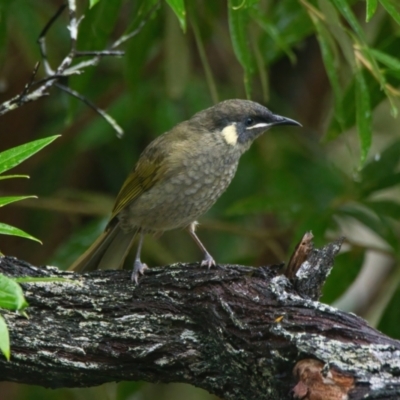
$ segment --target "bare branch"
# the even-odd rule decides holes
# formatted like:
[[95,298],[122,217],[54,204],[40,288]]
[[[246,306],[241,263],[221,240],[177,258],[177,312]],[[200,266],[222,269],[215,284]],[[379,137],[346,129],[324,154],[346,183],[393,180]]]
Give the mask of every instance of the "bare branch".
[[76,57],[93,56],[99,57],[106,56],[122,56],[126,53],[124,51],[110,50],[104,50],[102,51],[76,51],[75,54]]
[[52,75],[54,72],[51,68],[49,63],[48,62],[46,45],[46,41],[45,38],[47,33],[51,27],[63,12],[67,6],[67,4],[63,4],[57,11],[54,16],[50,19],[41,32],[37,41],[39,45],[39,47],[41,54],[45,71],[47,75]]
[[160,7],[160,1],[158,1],[149,11],[146,16],[135,30],[124,35],[112,44],[110,48],[113,49],[119,47],[121,44],[139,34],[143,28],[149,20],[155,11],[157,11]]
[[71,46],[71,53],[73,54],[76,50],[76,44],[78,36],[78,29],[80,21],[79,19],[79,22],[76,16],[76,4],[75,0],[68,0],[69,18],[70,20],[68,28],[70,32]]
[[123,130],[112,117],[103,110],[98,107],[92,102],[88,99],[80,94],[76,91],[66,86],[59,83],[56,83],[56,87],[57,87],[69,94],[77,98],[94,110],[97,113],[105,119],[112,127],[112,128],[116,131],[117,137],[121,138],[123,135]]
[[[61,83],[62,79],[71,75],[83,73],[86,68],[97,65],[101,58],[107,56],[120,56],[125,55],[123,51],[113,50],[118,46],[139,33],[159,5],[154,6],[133,32],[123,36],[111,45],[109,49],[94,51],[77,51],[77,40],[79,32],[79,26],[84,16],[77,17],[76,0],[68,0],[68,4],[63,4],[45,26],[39,35],[38,42],[46,77],[35,82],[33,79],[37,71],[37,66],[36,66],[30,82],[26,84],[22,92],[18,95],[0,105],[0,116],[29,102],[37,100],[49,94],[48,92],[53,86],[57,87],[82,101],[94,110],[106,120],[116,132],[118,137],[123,136],[123,130],[110,115],[96,106],[85,97]],[[52,26],[67,7],[68,9],[69,22],[68,27],[70,38],[70,50],[55,70],[49,65],[46,44],[46,36]],[[84,56],[92,58],[73,65],[75,58]],[[31,89],[35,86],[35,90]]]
[[22,101],[22,100],[26,95],[31,87],[34,83],[34,80],[39,68],[40,63],[38,62],[37,62],[32,73],[30,80],[25,86],[23,90],[19,96],[19,102],[17,99],[17,103]]

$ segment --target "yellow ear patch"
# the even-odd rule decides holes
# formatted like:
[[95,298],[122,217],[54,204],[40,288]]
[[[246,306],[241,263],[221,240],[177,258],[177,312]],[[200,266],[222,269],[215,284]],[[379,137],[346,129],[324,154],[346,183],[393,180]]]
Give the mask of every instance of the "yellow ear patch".
[[221,133],[222,133],[222,135],[227,144],[234,146],[236,145],[238,138],[238,134],[237,130],[236,125],[234,122],[232,125],[229,125],[224,128]]

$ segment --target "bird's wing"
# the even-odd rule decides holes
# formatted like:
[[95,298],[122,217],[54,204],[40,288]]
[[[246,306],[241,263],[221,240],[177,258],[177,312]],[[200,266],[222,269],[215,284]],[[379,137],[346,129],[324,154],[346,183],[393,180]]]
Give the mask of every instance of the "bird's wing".
[[110,220],[111,220],[122,210],[133,201],[156,184],[162,176],[162,172],[164,169],[160,163],[162,161],[161,157],[150,158],[142,156],[136,165],[133,171],[129,174],[122,187],[116,199]]
[[151,143],[142,153],[133,171],[129,174],[122,187],[117,197],[112,213],[110,221],[118,214],[129,204],[139,197],[143,193],[150,189],[161,180],[174,171],[181,168],[180,166],[165,160],[175,153],[177,147],[174,140],[169,140],[168,137],[172,132],[160,136]]

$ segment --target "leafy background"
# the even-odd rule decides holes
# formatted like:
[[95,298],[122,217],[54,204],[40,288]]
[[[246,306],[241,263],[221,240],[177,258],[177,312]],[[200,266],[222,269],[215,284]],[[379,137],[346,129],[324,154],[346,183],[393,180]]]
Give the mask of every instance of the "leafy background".
[[[225,1],[141,0],[79,1],[79,13],[86,15],[79,30],[78,48],[82,50],[100,50],[126,30],[138,27],[154,4],[160,4],[138,35],[124,45],[125,56],[104,58],[98,66],[68,80],[69,86],[109,112],[125,130],[124,138],[118,140],[108,123],[79,101],[53,89],[47,99],[34,102],[1,117],[0,152],[36,139],[61,134],[55,142],[14,170],[15,174],[29,173],[31,180],[1,180],[0,196],[36,194],[39,199],[26,199],[1,209],[0,221],[23,229],[41,240],[43,245],[12,236],[2,236],[0,251],[39,264],[52,264],[66,268],[101,232],[120,186],[142,150],[155,137],[196,112],[222,99],[248,97],[267,105],[274,111],[301,121],[304,129],[276,128],[259,139],[243,157],[236,177],[226,193],[200,222],[199,235],[219,262],[259,265],[285,261],[304,232],[312,230],[318,247],[342,235],[346,236],[345,244],[325,287],[322,301],[359,314],[388,335],[400,338],[399,310],[400,292],[399,168],[400,136],[398,119],[400,74],[400,6],[396,0],[229,0]],[[0,0],[0,102],[5,101],[22,90],[40,56],[36,41],[42,29],[60,6],[62,1]],[[46,390],[38,387],[1,383],[0,399],[211,399],[207,392],[185,385],[155,385],[129,382],[84,390]],[[148,237],[143,248],[143,258],[150,265],[161,265],[180,260],[191,261],[201,256],[185,232],[168,232],[159,239]],[[63,14],[46,36],[50,64],[56,65],[69,50],[67,16]]]

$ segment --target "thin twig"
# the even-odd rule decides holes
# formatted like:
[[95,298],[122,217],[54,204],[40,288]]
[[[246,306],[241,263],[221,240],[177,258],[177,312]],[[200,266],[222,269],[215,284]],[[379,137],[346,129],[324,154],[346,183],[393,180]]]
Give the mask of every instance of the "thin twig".
[[78,75],[83,72],[81,71],[72,71],[68,70],[61,74],[54,74],[54,75],[43,78],[37,81],[33,82],[32,86],[39,85],[40,85],[49,81],[59,80],[63,78],[65,78],[72,75]]
[[75,54],[76,57],[91,56],[100,56],[98,57],[105,56],[121,56],[125,55],[125,52],[124,51],[112,50],[103,50],[101,51],[76,51]]
[[61,5],[54,15],[47,23],[40,33],[39,36],[38,41],[38,43],[41,38],[46,36],[47,33],[50,28],[62,13],[65,9],[67,6],[67,4],[65,3]]
[[124,35],[112,44],[110,48],[113,49],[119,47],[121,44],[137,35],[137,34],[141,32],[141,31],[145,25],[149,20],[153,14],[160,6],[160,1],[158,1],[149,11],[147,15],[141,22],[135,30],[131,32]]
[[0,116],[10,111],[14,110],[18,108],[22,105],[36,100],[42,97],[48,96],[50,94],[44,91],[39,91],[41,92],[35,92],[31,93],[23,98],[23,102],[20,98],[20,95],[15,96],[9,100],[5,102],[0,105]]
[[40,62],[37,62],[31,75],[31,77],[29,81],[25,86],[23,90],[19,96],[19,100],[17,100],[17,103],[21,102],[22,100],[27,94],[29,90],[34,83],[34,80],[37,73],[38,69],[40,65]]
[[80,19],[78,22],[76,15],[76,4],[75,0],[68,0],[69,16],[70,21],[69,24],[68,28],[70,33],[71,45],[71,53],[74,54],[76,50],[76,47],[78,35],[78,30]]
[[44,68],[47,75],[52,75],[54,72],[50,66],[48,62],[46,44],[45,37],[50,28],[59,17],[65,9],[67,6],[67,4],[63,4],[57,11],[54,15],[48,22],[42,30],[37,41],[43,61]]
[[[123,131],[113,118],[86,98],[77,92],[60,83],[60,80],[73,74],[79,74],[83,72],[82,70],[88,67],[97,65],[101,57],[106,56],[120,56],[125,55],[123,51],[113,50],[117,47],[140,32],[153,14],[155,10],[159,8],[160,2],[153,6],[146,16],[135,30],[123,36],[113,43],[108,49],[96,51],[77,51],[77,42],[80,23],[84,16],[77,17],[77,13],[76,0],[68,0],[67,4],[63,4],[45,26],[39,35],[38,42],[46,77],[37,81],[34,81],[38,66],[36,66],[30,82],[26,85],[20,94],[5,102],[0,105],[0,116],[27,103],[48,95],[48,91],[51,87],[55,86],[82,101],[105,119],[117,133],[118,138],[123,135]],[[48,61],[45,37],[49,30],[62,13],[68,7],[69,15],[69,19],[68,28],[70,36],[70,50],[55,70],[52,69]],[[73,61],[78,57],[84,57],[92,57],[92,58],[76,64],[72,66]],[[38,87],[30,92],[33,86]]]
[[68,87],[57,82],[55,86],[72,96],[79,99],[81,101],[91,108],[106,120],[116,132],[118,138],[121,138],[123,135],[123,130],[112,117],[103,110],[98,107],[92,102],[88,99],[76,91]]

